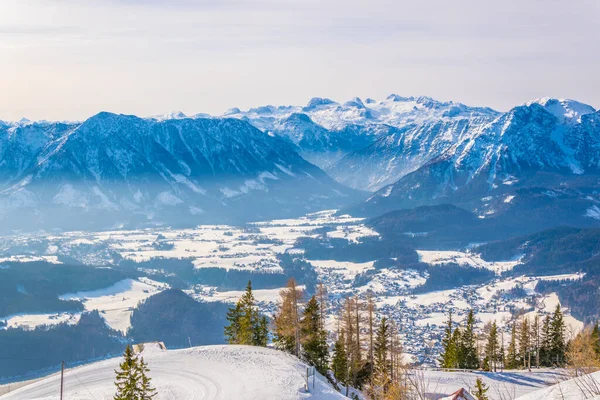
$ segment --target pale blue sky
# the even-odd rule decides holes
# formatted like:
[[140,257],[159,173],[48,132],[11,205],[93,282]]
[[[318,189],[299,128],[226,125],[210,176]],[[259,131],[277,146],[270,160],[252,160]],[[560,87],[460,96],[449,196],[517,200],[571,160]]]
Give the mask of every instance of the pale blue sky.
[[394,1],[384,0],[45,0],[0,0],[0,119],[15,120],[24,116],[34,119],[83,119],[102,110],[147,116],[177,110],[190,114],[202,112],[220,114],[234,105],[242,109],[265,104],[303,104],[316,95],[343,101],[355,96],[380,99],[393,92],[403,95],[424,95],[505,110],[530,99],[547,96],[573,98],[600,108],[600,1],[512,0],[495,1],[469,0]]

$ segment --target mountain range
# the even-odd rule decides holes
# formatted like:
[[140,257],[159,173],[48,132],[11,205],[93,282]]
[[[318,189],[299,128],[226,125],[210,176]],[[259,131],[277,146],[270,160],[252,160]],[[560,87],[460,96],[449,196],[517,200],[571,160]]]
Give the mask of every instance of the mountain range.
[[112,226],[181,225],[211,222],[235,222],[288,216],[326,208],[341,208],[357,215],[376,216],[392,210],[449,203],[465,209],[482,218],[534,211],[540,215],[560,208],[565,219],[574,218],[593,225],[600,219],[598,188],[600,181],[600,112],[578,101],[543,98],[518,106],[504,113],[485,107],[471,107],[460,103],[436,101],[432,98],[391,95],[381,101],[355,98],[342,104],[326,98],[314,98],[305,106],[263,106],[244,111],[234,108],[219,116],[200,114],[189,117],[180,112],[146,118],[102,112],[82,122],[0,122],[0,207],[3,226],[11,229],[96,227],[111,222]]

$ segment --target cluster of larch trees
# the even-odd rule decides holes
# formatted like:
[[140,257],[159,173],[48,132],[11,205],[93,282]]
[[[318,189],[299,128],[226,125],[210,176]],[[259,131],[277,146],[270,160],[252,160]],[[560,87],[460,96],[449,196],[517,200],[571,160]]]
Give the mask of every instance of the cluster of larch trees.
[[543,366],[564,366],[567,360],[565,356],[567,348],[564,317],[559,304],[552,315],[547,315],[542,321],[537,314],[531,319],[524,316],[512,321],[510,339],[505,350],[503,333],[499,331],[496,320],[485,325],[480,335],[474,332],[475,316],[471,309],[462,325],[453,329],[452,315],[450,312],[442,343],[443,349],[439,361],[442,368],[481,369],[492,371],[496,371],[500,368],[510,369],[538,367]]
[[[401,358],[402,350],[398,328],[394,322],[384,316],[378,321],[374,299],[370,296],[362,300],[358,296],[345,298],[340,307],[335,330],[328,331],[326,324],[327,307],[326,300],[326,291],[322,284],[318,286],[317,293],[305,302],[302,291],[298,287],[294,279],[290,279],[286,288],[281,291],[281,302],[274,318],[274,345],[280,349],[297,355],[316,367],[318,371],[327,376],[335,383],[345,386],[346,396],[350,395],[349,387],[361,388],[371,399],[394,399],[403,398],[401,392],[408,390],[408,385],[404,379],[404,370]],[[335,341],[331,355],[327,338],[331,338]]]

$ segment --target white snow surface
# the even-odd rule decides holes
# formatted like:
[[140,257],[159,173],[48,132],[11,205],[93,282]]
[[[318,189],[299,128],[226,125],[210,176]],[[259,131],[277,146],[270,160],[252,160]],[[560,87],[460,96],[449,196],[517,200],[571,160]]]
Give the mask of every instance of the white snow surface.
[[600,398],[600,371],[594,373],[569,379],[546,388],[531,392],[516,399],[518,400],[568,400],[591,399],[596,399]]
[[[267,399],[290,400],[309,398],[327,400],[346,398],[328,385],[323,377],[317,375],[314,389],[310,381],[310,393],[305,392],[306,365],[294,357],[273,349],[255,347],[218,345],[192,348],[183,350],[170,350],[164,351],[149,349],[143,352],[144,358],[148,363],[151,370],[149,374],[158,393],[155,400],[200,400]],[[111,400],[115,394],[114,379],[115,371],[121,359],[115,358],[76,368],[67,370],[65,374],[65,398],[73,400]],[[55,375],[19,389],[2,397],[2,400],[59,400],[59,376]]]
[[499,274],[499,273],[510,270],[520,263],[520,260],[514,260],[495,262],[489,262],[482,259],[479,254],[456,251],[437,251],[417,250],[420,261],[431,265],[440,265],[450,263],[455,263],[462,266],[468,266],[478,268],[483,268],[491,270]]
[[89,311],[97,309],[104,318],[106,322],[111,328],[124,332],[130,327],[130,317],[134,308],[142,301],[151,296],[167,288],[165,284],[145,278],[141,278],[143,281],[128,279],[123,280],[110,287],[104,289],[91,291],[65,294],[58,297],[62,300],[82,300],[85,310]]
[[0,318],[0,320],[7,322],[7,328],[17,328],[19,327],[28,330],[34,329],[39,326],[56,325],[65,322],[72,324],[76,324],[80,318],[80,313],[73,314],[64,312],[65,313],[25,314],[18,314]]
[[[461,388],[464,388],[472,393],[474,388],[476,379],[480,377],[489,388],[487,394],[491,400],[515,399],[518,396],[523,396],[529,393],[533,393],[557,382],[564,379],[564,371],[559,369],[539,369],[541,370],[523,371],[509,371],[493,373],[487,372],[461,372],[463,371],[450,372],[431,370],[421,371],[417,370],[416,373],[420,373],[427,393],[434,393],[446,395],[454,392]],[[544,398],[542,400],[552,400]]]

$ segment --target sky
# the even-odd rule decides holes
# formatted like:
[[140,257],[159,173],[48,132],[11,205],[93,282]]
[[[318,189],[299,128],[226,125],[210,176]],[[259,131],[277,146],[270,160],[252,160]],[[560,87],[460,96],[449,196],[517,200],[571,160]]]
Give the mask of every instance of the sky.
[[489,106],[503,111],[538,97],[572,98],[600,108],[600,2],[596,0],[410,0],[0,0],[0,120],[38,119],[61,120],[82,120],[101,111],[147,116],[172,112],[221,114],[231,107],[247,108],[263,105],[303,105],[313,97],[327,97],[342,102],[356,96],[383,99],[391,92],[407,96],[427,95],[440,100],[451,100],[478,106]]

